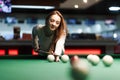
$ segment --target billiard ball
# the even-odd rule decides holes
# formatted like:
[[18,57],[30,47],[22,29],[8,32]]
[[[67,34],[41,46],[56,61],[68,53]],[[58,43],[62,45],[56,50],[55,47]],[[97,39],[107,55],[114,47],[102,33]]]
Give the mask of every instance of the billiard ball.
[[67,62],[69,61],[69,56],[67,55],[62,55],[61,58],[62,62],[66,63]]
[[114,60],[112,56],[110,55],[105,55],[102,60],[105,66],[111,66],[113,64],[113,60]]
[[94,65],[98,65],[98,64],[100,61],[100,59],[98,55],[93,55],[91,61],[92,64]]
[[99,56],[94,54],[95,55],[91,54],[87,56],[87,60],[93,65],[97,65],[100,61],[100,60]]
[[79,62],[80,60],[80,58],[76,55],[75,55],[71,57],[70,60],[71,65],[73,65]]
[[49,55],[48,54],[47,59],[49,62],[53,62],[55,59],[54,55]]
[[88,65],[85,60],[81,59],[79,61],[78,60],[76,64],[73,65],[75,66],[72,66],[71,71],[71,76],[76,80],[85,80],[86,79],[88,75],[90,70]]
[[87,60],[90,62],[91,62],[93,55],[94,54],[90,54],[87,56]]

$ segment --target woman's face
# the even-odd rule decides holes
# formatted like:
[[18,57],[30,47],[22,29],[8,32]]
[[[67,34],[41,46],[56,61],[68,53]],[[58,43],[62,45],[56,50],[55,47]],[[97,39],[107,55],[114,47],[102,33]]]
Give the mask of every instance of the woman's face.
[[55,30],[58,28],[61,22],[61,20],[60,15],[59,17],[56,13],[55,15],[52,15],[49,19],[49,26],[50,30],[54,31]]

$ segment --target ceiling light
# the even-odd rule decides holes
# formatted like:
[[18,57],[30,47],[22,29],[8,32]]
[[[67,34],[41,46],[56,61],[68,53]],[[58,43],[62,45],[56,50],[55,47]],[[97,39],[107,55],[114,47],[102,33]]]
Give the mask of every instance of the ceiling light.
[[87,3],[89,1],[87,0],[83,0],[84,3]]
[[118,36],[117,33],[114,33],[113,36],[115,38],[119,37]]
[[79,6],[78,5],[74,5],[75,8],[79,8]]
[[119,11],[120,9],[120,7],[117,7],[113,6],[108,8],[110,9],[108,10],[113,11]]
[[39,6],[27,5],[12,5],[12,8],[16,8],[27,9],[54,9],[56,7],[52,6]]

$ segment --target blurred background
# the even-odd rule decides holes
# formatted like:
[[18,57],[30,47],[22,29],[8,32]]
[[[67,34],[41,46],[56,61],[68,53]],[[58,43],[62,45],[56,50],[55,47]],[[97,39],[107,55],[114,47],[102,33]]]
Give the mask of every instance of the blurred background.
[[[0,0],[0,35],[1,35],[7,40],[13,38],[14,30],[13,32],[14,27],[20,27],[20,35],[21,39],[23,37],[23,33],[26,33],[31,34],[31,31],[34,25],[35,26],[37,24],[44,25],[46,15],[53,10],[57,9],[58,10],[62,13],[65,18],[69,30],[69,34],[87,33],[100,35],[101,36],[105,38],[115,39],[119,41],[120,43],[120,30],[119,32],[120,24],[120,1],[118,0],[77,0],[31,0],[27,1],[21,0]],[[76,35],[73,36],[76,37]]]
[[44,24],[46,15],[50,12],[55,9],[59,10],[63,15],[65,18],[69,31],[70,34],[77,33],[92,33],[100,35],[103,37],[107,38],[118,39],[116,40],[120,41],[120,34],[119,30],[120,26],[120,1],[118,0],[77,0],[31,0],[27,1],[21,0],[0,0],[0,34],[7,39],[12,38],[12,34],[14,33],[13,28],[17,26],[18,27],[20,27],[20,37],[22,37],[23,33],[30,33],[31,35],[31,29],[37,24],[45,25]]
[[49,12],[53,11],[54,10],[59,10],[63,15],[66,21],[68,28],[69,32],[68,39],[95,39],[93,40],[105,39],[116,40],[118,43],[119,46],[120,42],[120,0],[28,0],[30,1],[24,0],[0,0],[0,35],[1,40],[9,40],[14,39],[31,40],[31,32],[33,27],[38,24],[40,25],[44,25],[45,23],[45,19]]

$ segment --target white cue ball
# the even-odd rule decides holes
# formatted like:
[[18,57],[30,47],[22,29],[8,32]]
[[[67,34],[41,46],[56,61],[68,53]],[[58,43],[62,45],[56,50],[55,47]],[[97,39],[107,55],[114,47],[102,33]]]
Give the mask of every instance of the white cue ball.
[[105,66],[109,66],[113,64],[113,57],[110,55],[105,55],[102,60]]
[[47,59],[49,62],[53,62],[55,59],[54,55],[49,55],[48,54]]
[[98,65],[98,64],[100,61],[100,59],[98,55],[93,55],[91,61],[92,64],[94,65]]
[[61,58],[62,62],[66,63],[67,62],[69,61],[69,56],[67,55],[62,55]]
[[87,60],[90,62],[91,62],[93,55],[94,54],[90,54],[87,56]]

